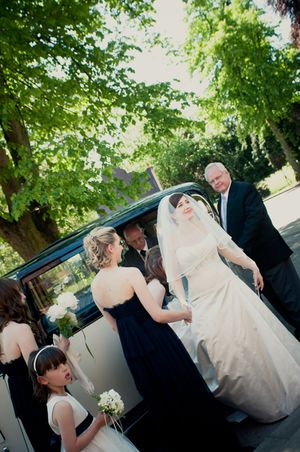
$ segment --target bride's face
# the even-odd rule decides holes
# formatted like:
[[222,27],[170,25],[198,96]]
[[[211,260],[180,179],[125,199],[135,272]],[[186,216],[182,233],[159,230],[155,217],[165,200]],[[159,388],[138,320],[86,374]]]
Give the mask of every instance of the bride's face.
[[189,200],[184,196],[182,196],[179,201],[176,207],[175,212],[176,218],[179,222],[182,221],[190,220],[193,216],[193,208]]

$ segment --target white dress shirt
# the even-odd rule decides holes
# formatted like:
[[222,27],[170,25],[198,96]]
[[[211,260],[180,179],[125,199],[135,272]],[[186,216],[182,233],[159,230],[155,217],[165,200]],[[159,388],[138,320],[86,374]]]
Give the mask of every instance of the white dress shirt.
[[227,205],[229,192],[230,186],[229,186],[226,192],[221,194],[221,212],[222,226],[225,231],[227,231]]

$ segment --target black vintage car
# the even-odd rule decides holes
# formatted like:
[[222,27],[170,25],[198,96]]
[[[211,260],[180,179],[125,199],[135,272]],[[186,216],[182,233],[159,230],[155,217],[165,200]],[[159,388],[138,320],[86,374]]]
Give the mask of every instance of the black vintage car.
[[[53,323],[49,322],[45,314],[49,307],[62,292],[73,292],[79,300],[79,304],[76,314],[79,321],[79,327],[71,339],[71,348],[81,355],[80,364],[94,384],[97,393],[113,388],[121,394],[124,401],[126,418],[124,424],[125,429],[129,429],[143,413],[142,402],[134,384],[121,350],[117,334],[113,333],[94,303],[90,291],[90,284],[95,275],[88,263],[83,248],[83,239],[95,226],[113,226],[121,236],[124,227],[127,223],[138,222],[143,228],[147,236],[156,236],[156,226],[157,208],[160,201],[165,195],[180,191],[189,194],[202,203],[213,217],[217,218],[216,211],[207,195],[196,183],[185,183],[156,193],[129,205],[107,216],[82,227],[52,244],[30,260],[4,276],[14,278],[20,281],[25,293],[27,302],[35,319],[41,323],[50,343],[52,339],[52,334],[57,332]],[[80,399],[91,412],[95,413],[96,402],[85,393],[76,381],[72,386],[72,393]],[[21,428],[12,419],[8,431],[12,431],[12,437],[7,439],[11,450],[26,450],[25,444],[12,447],[19,436],[12,430]],[[94,358],[88,353],[85,347],[85,338]],[[20,435],[19,441],[25,441]]]

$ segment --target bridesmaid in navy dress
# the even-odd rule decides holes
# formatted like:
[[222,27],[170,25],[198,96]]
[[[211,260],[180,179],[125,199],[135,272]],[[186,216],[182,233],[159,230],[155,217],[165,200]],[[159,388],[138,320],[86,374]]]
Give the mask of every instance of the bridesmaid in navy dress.
[[[29,377],[27,365],[28,359],[30,352],[38,349],[37,341],[41,343],[41,336],[39,330],[32,320],[25,304],[25,297],[16,281],[8,278],[0,278],[0,372],[4,375],[8,375],[8,383],[10,394],[16,417],[20,419],[34,450],[39,452],[44,452],[60,450],[60,444],[56,444],[56,440],[48,424],[46,405],[39,402],[33,395],[33,389]],[[65,350],[68,345],[68,340],[62,338],[60,341],[60,347]]]
[[93,280],[91,287],[94,300],[103,315],[119,335],[124,354],[138,390],[147,404],[154,418],[158,431],[161,426],[161,436],[164,446],[164,451],[174,452],[186,450],[204,450],[208,452],[215,452],[220,450],[241,451],[240,445],[223,416],[221,408],[212,395],[182,343],[167,323],[182,320],[190,323],[192,319],[191,311],[187,308],[179,312],[162,309],[155,302],[140,271],[136,268],[128,268],[120,267],[122,247],[119,236],[112,227],[101,227],[93,229],[84,240],[84,246],[91,263],[95,268],[101,269]]

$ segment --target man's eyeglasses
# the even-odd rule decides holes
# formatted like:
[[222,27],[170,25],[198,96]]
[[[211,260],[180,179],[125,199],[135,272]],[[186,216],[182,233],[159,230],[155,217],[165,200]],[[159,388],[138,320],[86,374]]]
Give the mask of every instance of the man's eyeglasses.
[[138,245],[139,243],[143,243],[145,239],[144,235],[142,235],[137,237],[133,240],[129,240],[129,239],[127,240],[128,244],[133,245]]
[[212,185],[213,185],[221,179],[223,175],[223,173],[221,173],[221,174],[213,179],[209,180],[208,181],[209,184]]

